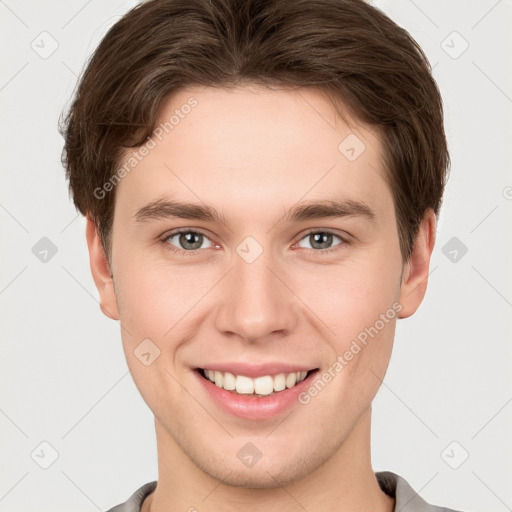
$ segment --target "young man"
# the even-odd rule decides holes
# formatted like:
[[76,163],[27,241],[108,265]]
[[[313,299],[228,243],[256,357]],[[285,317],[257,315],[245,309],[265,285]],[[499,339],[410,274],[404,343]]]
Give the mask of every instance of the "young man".
[[424,297],[449,157],[444,135],[442,101],[425,55],[410,36],[375,7],[359,0],[151,0],[132,10],[108,32],[87,66],[66,121],[64,161],[76,207],[86,216],[91,267],[103,313],[121,323],[122,343],[133,379],[155,417],[159,475],[110,512],[187,510],[216,511],[348,510],[390,512],[447,510],[426,504],[400,476],[390,472],[373,473],[370,457],[371,404],[385,374],[391,353],[396,321],[414,314]]

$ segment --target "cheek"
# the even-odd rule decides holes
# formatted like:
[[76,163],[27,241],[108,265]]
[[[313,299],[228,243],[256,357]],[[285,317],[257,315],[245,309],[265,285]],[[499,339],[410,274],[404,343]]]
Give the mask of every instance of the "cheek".
[[212,272],[199,271],[197,267],[173,267],[168,264],[140,264],[127,262],[119,267],[116,277],[116,295],[122,321],[128,331],[132,331],[147,337],[164,338],[176,329],[187,323],[187,316],[198,304],[201,298],[211,290],[216,281],[215,277]]
[[302,296],[308,297],[308,305],[329,328],[329,333],[326,339],[330,343],[332,350],[330,373],[326,378],[337,382],[331,389],[337,388],[340,394],[329,398],[344,401],[355,399],[360,403],[370,403],[384,376],[390,357],[394,338],[396,319],[401,306],[398,302],[401,266],[400,259],[395,255],[384,256],[381,252],[380,257],[361,259],[356,263],[317,276],[306,283],[301,291]]
[[122,328],[121,332],[123,348],[128,366],[135,384],[144,400],[152,411],[156,411],[164,401],[173,406],[177,406],[175,399],[179,392],[182,375],[177,373],[173,363],[174,357],[181,347],[190,337],[190,332],[184,330],[188,319],[187,314],[202,295],[201,291],[186,283],[186,279],[177,278],[169,267],[163,268],[155,265],[139,264],[125,261],[117,267],[116,280],[116,292]]
[[[376,263],[369,260],[363,260],[356,263],[313,271],[305,272],[308,276],[307,280],[301,279],[297,283],[298,294],[312,311],[328,326],[331,337],[341,350],[347,342],[357,336],[359,332],[374,325],[392,306],[398,298],[400,289],[400,265],[394,264],[389,265]],[[379,324],[383,337],[392,337],[393,333],[387,327],[390,322],[386,321],[386,329]],[[396,317],[389,312],[388,316]]]
[[[326,338],[332,349],[327,368],[323,368],[302,399],[304,404],[315,400],[315,413],[311,416],[320,417],[327,410],[334,411],[337,427],[340,432],[350,428],[360,415],[372,402],[380,386],[388,365],[392,350],[397,314],[400,309],[393,287],[386,286],[376,287],[376,283],[359,281],[357,287],[343,287],[339,281],[338,294],[333,293],[337,283],[331,283],[329,293],[322,298],[321,294],[317,294],[318,306],[323,299],[323,310],[320,306],[318,310],[334,333]],[[335,296],[339,302],[332,300]],[[348,277],[344,284],[348,285]]]
[[167,264],[125,260],[116,267],[116,292],[122,328],[122,342],[126,359],[134,380],[141,394],[151,408],[163,397],[171,397],[179,390],[179,386],[172,392],[174,377],[180,382],[183,377],[181,365],[173,363],[181,360],[191,341],[199,337],[198,331],[207,313],[204,298],[212,289],[220,277],[212,271],[199,272],[194,266],[175,268]]

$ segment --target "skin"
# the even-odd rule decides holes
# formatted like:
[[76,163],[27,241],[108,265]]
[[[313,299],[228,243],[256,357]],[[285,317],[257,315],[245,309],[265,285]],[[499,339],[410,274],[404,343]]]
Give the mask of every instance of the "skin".
[[[203,512],[244,510],[393,511],[395,501],[380,490],[371,466],[370,451],[371,403],[385,375],[392,349],[396,319],[391,320],[308,405],[294,404],[290,410],[269,420],[251,421],[225,413],[206,395],[191,368],[225,360],[251,362],[282,361],[327,371],[339,355],[343,355],[360,332],[371,326],[397,301],[401,306],[400,319],[413,315],[424,297],[435,236],[435,217],[431,209],[424,215],[410,260],[402,262],[393,201],[383,170],[379,133],[353,120],[349,127],[337,114],[328,99],[313,89],[294,91],[242,86],[232,89],[190,87],[169,98],[160,111],[164,122],[193,95],[199,104],[117,185],[110,260],[106,257],[94,223],[88,219],[87,236],[92,274],[99,292],[101,309],[106,315],[121,322],[123,347],[133,379],[155,417],[158,452],[159,480],[156,490],[145,500],[142,511],[187,510],[192,506]],[[299,202],[337,198],[362,201],[375,212],[374,222],[361,215],[292,222],[282,220],[283,213]],[[152,201],[164,198],[210,205],[224,214],[226,222],[165,218],[136,221],[135,212]],[[165,239],[175,228],[189,228],[205,235],[200,249],[187,252],[179,238]],[[349,161],[337,148],[351,132],[364,142],[366,149],[355,161]],[[235,249],[249,235],[263,247],[263,253],[251,264],[239,256]],[[160,349],[160,356],[147,367],[132,352],[147,337]],[[249,441],[263,453],[261,459],[249,469],[235,455]],[[306,231],[332,232],[331,252],[324,255]]]

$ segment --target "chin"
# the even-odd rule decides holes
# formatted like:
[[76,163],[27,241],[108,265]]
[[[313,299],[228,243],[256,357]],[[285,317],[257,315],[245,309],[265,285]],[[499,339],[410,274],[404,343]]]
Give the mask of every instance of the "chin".
[[235,464],[229,459],[224,458],[219,463],[219,459],[195,461],[195,464],[211,477],[217,480],[222,481],[224,485],[250,489],[275,489],[290,485],[301,480],[323,464],[326,460],[320,452],[308,454],[296,455],[291,459],[286,461],[280,460],[266,460],[264,455],[252,468],[245,468],[237,458]]

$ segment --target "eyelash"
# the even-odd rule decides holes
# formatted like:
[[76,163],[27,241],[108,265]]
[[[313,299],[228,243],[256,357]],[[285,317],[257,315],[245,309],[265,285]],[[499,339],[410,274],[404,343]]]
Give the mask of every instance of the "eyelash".
[[[162,241],[164,243],[165,249],[175,254],[183,254],[187,256],[196,256],[199,251],[202,251],[206,249],[185,250],[177,248],[169,243],[168,240],[177,235],[185,233],[189,233],[200,234],[209,239],[207,235],[201,231],[184,228],[182,228],[165,235]],[[304,248],[309,252],[325,255],[335,251],[343,249],[344,245],[349,245],[348,239],[332,231],[328,230],[311,229],[302,236],[297,243],[309,236],[317,233],[330,234],[340,239],[340,243],[332,247],[325,249],[314,249]]]

